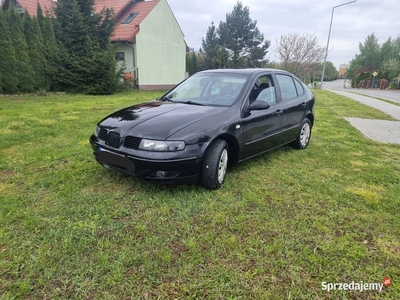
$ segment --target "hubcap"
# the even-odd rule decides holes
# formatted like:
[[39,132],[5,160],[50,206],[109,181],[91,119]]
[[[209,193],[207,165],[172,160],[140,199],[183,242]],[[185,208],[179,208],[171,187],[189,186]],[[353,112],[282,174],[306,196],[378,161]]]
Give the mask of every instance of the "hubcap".
[[309,123],[305,123],[302,128],[301,130],[300,137],[300,142],[302,147],[306,147],[309,141],[310,137],[310,133],[311,131]]
[[220,157],[218,169],[218,182],[221,184],[223,181],[226,173],[228,160],[228,154],[227,149],[224,149]]

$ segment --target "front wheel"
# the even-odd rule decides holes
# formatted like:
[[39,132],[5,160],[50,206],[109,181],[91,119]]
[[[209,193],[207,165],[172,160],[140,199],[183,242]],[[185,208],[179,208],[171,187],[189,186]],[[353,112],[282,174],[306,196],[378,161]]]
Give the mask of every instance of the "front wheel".
[[293,147],[297,149],[304,149],[308,146],[311,136],[311,132],[312,126],[311,121],[307,118],[306,117],[303,121],[301,128],[296,139],[292,144]]
[[216,140],[208,147],[204,155],[201,171],[200,178],[200,182],[203,187],[207,189],[214,190],[220,188],[224,181],[227,168],[228,164],[228,146],[226,142],[222,140]]

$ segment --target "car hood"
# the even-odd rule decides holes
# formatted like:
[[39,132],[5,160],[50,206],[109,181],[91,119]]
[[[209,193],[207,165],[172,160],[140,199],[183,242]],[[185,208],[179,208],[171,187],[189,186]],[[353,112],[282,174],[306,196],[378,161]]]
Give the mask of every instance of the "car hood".
[[121,136],[126,136],[128,135],[143,138],[162,140],[166,139],[173,134],[186,127],[203,119],[215,114],[220,113],[228,109],[227,107],[220,107],[202,106],[179,103],[175,103],[160,101],[152,101],[125,108],[110,115],[104,119],[98,125],[109,128],[120,133]]

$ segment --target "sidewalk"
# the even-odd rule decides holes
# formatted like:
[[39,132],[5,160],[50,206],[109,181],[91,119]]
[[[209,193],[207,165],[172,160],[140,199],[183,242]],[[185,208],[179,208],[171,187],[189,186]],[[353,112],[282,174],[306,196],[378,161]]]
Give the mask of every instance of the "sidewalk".
[[329,91],[346,97],[379,110],[391,116],[399,121],[376,120],[355,118],[345,118],[350,124],[356,128],[366,137],[372,140],[385,143],[400,144],[400,106],[395,105],[369,97],[344,91],[334,90],[327,90]]
[[382,101],[366,96],[344,91],[334,90],[329,89],[330,92],[336,93],[354,100],[379,110],[389,115],[398,120],[400,120],[400,106],[399,106]]

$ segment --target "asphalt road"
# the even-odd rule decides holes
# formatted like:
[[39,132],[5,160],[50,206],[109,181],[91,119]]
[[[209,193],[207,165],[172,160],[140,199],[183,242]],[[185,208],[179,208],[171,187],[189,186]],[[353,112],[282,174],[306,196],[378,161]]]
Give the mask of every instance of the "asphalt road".
[[328,82],[324,82],[323,87],[323,89],[330,89],[345,90],[345,91],[368,96],[376,98],[379,98],[398,103],[400,104],[400,90],[390,90],[368,89],[355,89],[351,88],[349,83],[345,83],[345,79],[339,79],[334,81]]

